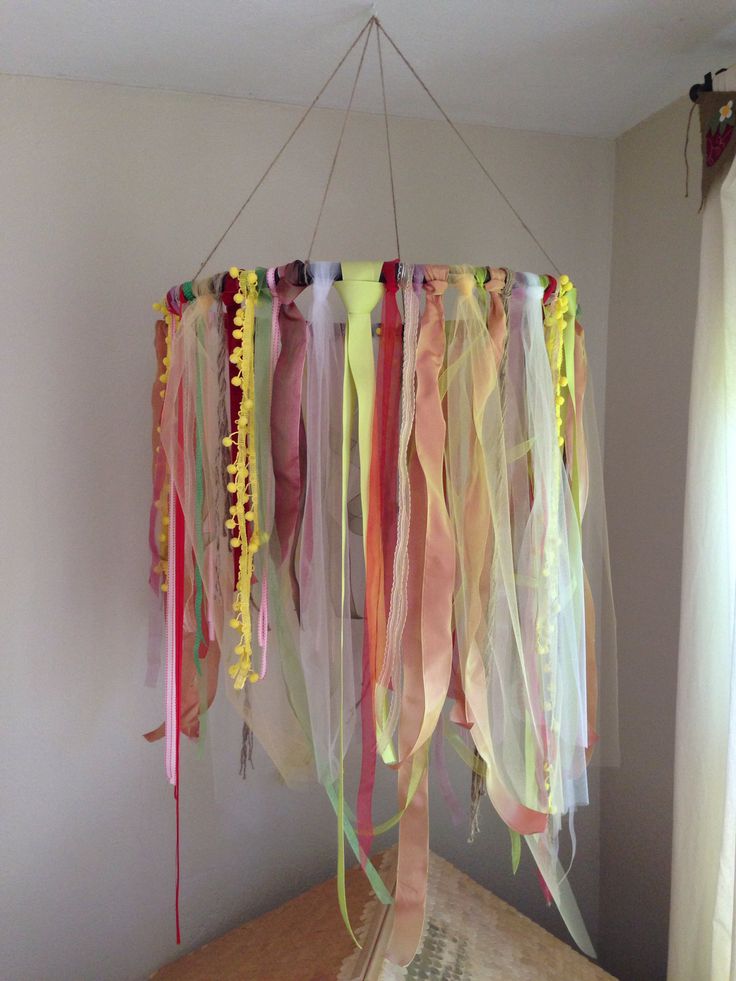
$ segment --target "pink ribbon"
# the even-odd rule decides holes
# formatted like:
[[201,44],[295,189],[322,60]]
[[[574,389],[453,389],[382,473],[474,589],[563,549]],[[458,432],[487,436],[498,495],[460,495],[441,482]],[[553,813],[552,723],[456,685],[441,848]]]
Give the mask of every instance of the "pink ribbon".
[[302,388],[306,349],[306,322],[294,301],[305,287],[296,280],[301,265],[295,262],[279,268],[277,283],[275,269],[270,269],[267,275],[273,298],[272,358],[280,336],[281,348],[273,373],[271,412],[271,438],[275,493],[274,506],[274,526],[277,534],[281,563],[289,561],[289,571],[297,612],[299,608],[298,584],[294,568],[294,554],[299,525],[304,483],[304,428],[301,416]]

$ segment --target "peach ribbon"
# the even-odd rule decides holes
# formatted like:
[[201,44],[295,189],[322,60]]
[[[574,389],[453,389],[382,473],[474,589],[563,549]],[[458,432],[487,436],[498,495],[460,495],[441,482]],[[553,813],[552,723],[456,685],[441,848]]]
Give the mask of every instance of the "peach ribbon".
[[306,323],[295,301],[305,287],[296,280],[300,265],[295,262],[279,268],[277,282],[273,270],[269,270],[269,284],[273,282],[272,292],[274,316],[281,342],[281,347],[273,374],[271,413],[271,441],[275,488],[274,511],[274,525],[278,538],[281,563],[287,562],[297,612],[299,609],[299,591],[294,565],[295,544],[298,537],[301,516],[300,511],[304,482],[304,430],[301,414],[302,390],[306,352]]
[[[445,359],[445,327],[443,297],[448,285],[448,266],[427,266],[424,270],[425,307],[420,322],[416,359],[416,412],[413,443],[410,450],[409,468],[412,508],[409,542],[410,570],[406,626],[404,637],[404,677],[399,734],[399,806],[404,810],[400,824],[395,916],[388,957],[402,965],[409,964],[418,947],[423,927],[428,865],[428,758],[430,743],[448,693],[453,661],[452,606],[455,575],[455,551],[444,488],[444,452],[446,428],[439,382]],[[422,773],[417,786],[410,798],[410,786],[417,767]]]

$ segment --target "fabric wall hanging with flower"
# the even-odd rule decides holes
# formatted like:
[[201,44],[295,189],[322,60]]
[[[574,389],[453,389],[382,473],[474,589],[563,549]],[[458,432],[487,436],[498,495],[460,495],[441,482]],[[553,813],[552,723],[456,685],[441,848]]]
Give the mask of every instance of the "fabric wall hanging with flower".
[[700,114],[702,160],[702,202],[704,203],[711,188],[727,171],[736,153],[736,139],[734,139],[734,129],[736,125],[736,92],[713,91],[715,92],[700,91],[697,102]]

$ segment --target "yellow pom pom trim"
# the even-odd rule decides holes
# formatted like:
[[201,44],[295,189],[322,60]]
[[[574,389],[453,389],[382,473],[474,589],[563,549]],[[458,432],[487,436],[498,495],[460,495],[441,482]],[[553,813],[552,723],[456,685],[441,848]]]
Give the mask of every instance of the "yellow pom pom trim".
[[250,592],[253,577],[254,555],[259,546],[258,509],[258,488],[253,427],[253,415],[255,390],[254,355],[255,309],[258,293],[256,272],[238,272],[239,290],[234,299],[240,306],[233,319],[233,338],[240,342],[232,351],[229,361],[237,368],[231,384],[242,391],[234,435],[228,445],[236,444],[237,450],[234,462],[227,465],[227,473],[235,478],[227,483],[228,490],[235,495],[235,502],[229,510],[232,517],[226,522],[227,529],[236,531],[230,546],[240,549],[233,609],[239,615],[231,621],[239,635],[239,640],[233,651],[238,659],[227,669],[236,690],[242,689],[247,682],[256,682],[259,676],[252,669],[251,611]]

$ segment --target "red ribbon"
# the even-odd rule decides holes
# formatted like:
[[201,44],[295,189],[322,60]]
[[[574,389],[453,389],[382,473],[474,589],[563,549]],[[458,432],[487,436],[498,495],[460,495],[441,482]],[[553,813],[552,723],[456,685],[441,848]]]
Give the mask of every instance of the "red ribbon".
[[359,840],[364,859],[369,856],[373,835],[372,802],[374,789],[377,754],[374,697],[379,658],[384,652],[397,522],[399,409],[401,381],[401,316],[397,301],[396,260],[384,263],[382,272],[385,283],[375,396],[369,482],[369,511],[365,536],[366,550],[366,592],[362,660],[361,717],[362,748],[361,773],[357,804]]
[[[225,310],[224,325],[228,356],[233,354],[234,348],[243,342],[236,340],[233,336],[235,314],[240,306],[234,302],[234,297],[240,290],[239,279],[227,275],[223,282],[221,299]],[[230,425],[231,431],[236,428],[242,393],[242,389],[229,383]],[[233,562],[233,583],[237,583],[240,554],[240,548],[232,548]],[[238,366],[228,357],[228,381],[231,382],[238,372]],[[237,454],[237,440],[233,440],[230,450],[230,461],[234,466]]]
[[[176,593],[174,605],[175,617],[176,711],[178,721],[176,735],[176,781],[174,787],[176,810],[176,873],[175,898],[176,942],[181,943],[180,924],[180,748],[182,709],[183,628],[184,612],[184,575],[185,533],[184,516],[178,494],[175,501],[176,513],[176,527],[182,531],[177,535],[175,552],[176,578]],[[180,408],[179,419],[179,434],[181,440],[182,430],[182,414]]]

